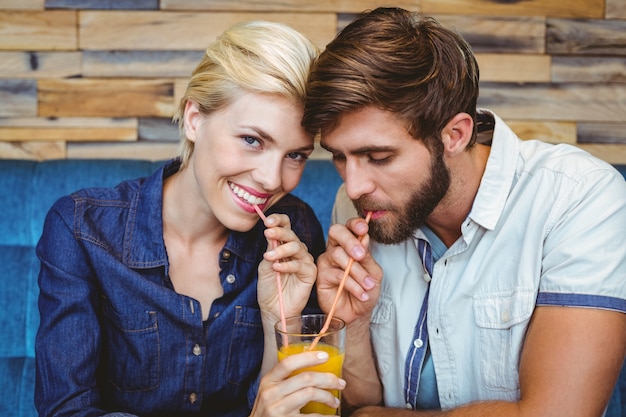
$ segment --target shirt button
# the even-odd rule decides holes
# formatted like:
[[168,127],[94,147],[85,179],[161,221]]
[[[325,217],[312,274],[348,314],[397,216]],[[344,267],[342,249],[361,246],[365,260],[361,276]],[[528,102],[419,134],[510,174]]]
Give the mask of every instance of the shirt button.
[[196,356],[200,355],[202,352],[202,351],[201,347],[197,344],[193,347],[192,353]]
[[423,345],[423,341],[420,339],[415,339],[413,343],[416,348],[421,348]]
[[193,404],[196,402],[197,398],[197,394],[195,393],[190,393],[188,397],[190,403]]
[[227,283],[232,284],[236,281],[236,277],[233,274],[229,274],[226,278]]
[[230,251],[226,250],[222,253],[222,258],[225,259],[229,259],[231,255]]
[[510,319],[510,312],[507,310],[505,310],[502,315],[502,322],[505,323],[509,321]]

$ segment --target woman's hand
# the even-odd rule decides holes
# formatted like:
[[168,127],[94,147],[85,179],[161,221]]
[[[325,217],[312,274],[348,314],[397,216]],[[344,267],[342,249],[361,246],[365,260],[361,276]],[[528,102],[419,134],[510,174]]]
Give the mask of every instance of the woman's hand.
[[280,273],[283,299],[286,317],[299,315],[309,299],[316,278],[317,270],[313,257],[306,246],[296,235],[291,228],[289,216],[282,214],[273,214],[267,217],[265,235],[268,240],[268,250],[258,268],[258,302],[264,316],[276,323],[280,318],[279,298],[277,282],[277,273]]
[[[264,376],[261,380],[257,397],[250,417],[277,417],[300,416],[300,409],[310,401],[320,402],[336,409],[340,404],[339,400],[328,390],[342,390],[345,386],[345,381],[331,373],[307,371],[291,376],[294,372],[303,368],[318,365],[324,363],[328,360],[328,353],[320,351],[311,351],[288,356],[276,364],[273,369]],[[307,416],[317,416],[317,414],[310,414]]]

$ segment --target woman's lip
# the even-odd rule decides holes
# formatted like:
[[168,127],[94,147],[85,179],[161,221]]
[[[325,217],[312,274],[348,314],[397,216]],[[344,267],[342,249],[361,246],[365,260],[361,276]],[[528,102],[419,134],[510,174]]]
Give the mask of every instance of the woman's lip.
[[268,199],[274,194],[270,193],[261,193],[257,191],[252,188],[244,186],[245,185],[237,184],[232,182],[228,182],[232,190],[233,187],[237,187],[249,193],[249,194],[258,198],[263,198]]
[[[251,213],[255,212],[253,205],[257,205],[262,208],[265,208],[270,198],[264,196],[265,194],[258,193],[253,190],[237,185],[233,183],[229,183],[229,187],[234,198],[236,203],[246,211]],[[268,196],[272,196],[269,193]]]

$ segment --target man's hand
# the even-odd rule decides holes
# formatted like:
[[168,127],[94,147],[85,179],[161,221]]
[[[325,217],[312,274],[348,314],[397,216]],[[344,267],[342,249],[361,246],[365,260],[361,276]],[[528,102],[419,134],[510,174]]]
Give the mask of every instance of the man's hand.
[[354,260],[345,284],[344,290],[339,296],[334,315],[343,319],[348,324],[357,319],[366,315],[370,315],[380,295],[380,285],[383,275],[382,270],[373,258],[368,250],[369,239],[367,222],[361,218],[354,218],[349,220],[345,226],[336,224],[329,229],[327,250],[318,259],[317,291],[319,303],[323,311],[328,312],[334,301],[342,278],[351,258]]

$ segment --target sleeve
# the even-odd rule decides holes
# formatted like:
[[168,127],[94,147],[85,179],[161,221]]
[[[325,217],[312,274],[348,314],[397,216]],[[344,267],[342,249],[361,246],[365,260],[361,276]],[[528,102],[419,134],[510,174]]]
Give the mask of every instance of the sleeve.
[[90,278],[92,274],[84,252],[73,236],[72,223],[73,202],[69,197],[58,201],[47,215],[42,235],[36,249],[41,264],[38,280],[40,291],[39,299],[40,323],[35,343],[36,363],[35,403],[40,416],[64,415],[83,416],[105,415],[105,411],[98,409],[100,394],[96,387],[96,372],[99,355],[100,328],[96,316],[97,290]]
[[626,312],[626,183],[621,176],[607,169],[596,169],[573,183],[568,190],[556,203],[552,211],[551,227],[545,239],[542,264],[542,272],[537,305],[554,305],[599,308]]

